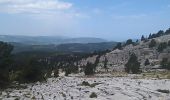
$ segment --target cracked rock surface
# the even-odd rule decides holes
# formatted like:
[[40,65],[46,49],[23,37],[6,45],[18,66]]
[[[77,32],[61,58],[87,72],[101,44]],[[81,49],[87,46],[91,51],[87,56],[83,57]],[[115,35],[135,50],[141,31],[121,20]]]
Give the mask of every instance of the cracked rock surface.
[[[25,89],[18,89],[20,90],[14,89],[8,89],[4,91],[1,91],[0,96],[0,100],[13,100],[17,99],[22,100],[28,100],[32,99],[39,100],[96,100],[94,99],[101,100],[170,100],[170,94],[168,93],[164,93],[156,91],[159,89],[164,90],[170,90],[170,80],[164,79],[160,80],[154,79],[133,79],[129,77],[117,77],[119,78],[113,77],[94,77],[90,78],[84,77],[64,77],[62,78],[51,78],[47,80],[47,82],[42,83],[38,82],[35,84],[28,84],[28,87]],[[96,83],[96,85],[92,86],[85,86],[81,84],[84,80],[90,84],[92,84]],[[98,98],[91,98],[89,97],[92,92],[96,93],[97,97]]]

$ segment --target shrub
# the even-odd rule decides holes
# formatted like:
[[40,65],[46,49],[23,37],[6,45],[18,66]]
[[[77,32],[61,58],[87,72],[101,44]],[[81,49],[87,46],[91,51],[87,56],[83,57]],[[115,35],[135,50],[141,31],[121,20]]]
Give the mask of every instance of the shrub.
[[168,90],[163,90],[159,89],[156,91],[163,93],[170,93],[170,91]]
[[92,92],[90,96],[90,98],[97,98],[97,94],[94,92]]
[[88,82],[84,81],[82,83],[83,86],[90,86],[90,84]]
[[98,85],[102,83],[97,83],[89,84],[88,82],[84,81],[82,83],[83,86],[96,87],[94,86]]

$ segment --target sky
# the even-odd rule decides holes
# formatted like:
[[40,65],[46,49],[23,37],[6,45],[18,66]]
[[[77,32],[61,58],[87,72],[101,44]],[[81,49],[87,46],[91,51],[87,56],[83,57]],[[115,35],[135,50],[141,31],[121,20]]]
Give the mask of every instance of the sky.
[[122,41],[130,38],[133,39],[139,38],[143,35],[147,36],[148,34],[156,32],[160,30],[165,30],[170,28],[170,0],[0,0],[0,35],[17,35],[40,36],[56,36],[79,37],[94,37],[101,38],[114,41]]

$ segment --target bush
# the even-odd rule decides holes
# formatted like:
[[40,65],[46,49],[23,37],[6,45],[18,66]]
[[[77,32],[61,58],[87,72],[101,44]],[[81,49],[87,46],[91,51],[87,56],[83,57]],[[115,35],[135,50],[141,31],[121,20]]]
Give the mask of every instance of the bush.
[[92,92],[90,96],[90,98],[97,98],[97,94],[94,92]]
[[89,84],[88,82],[84,81],[82,82],[82,86],[96,87],[94,86],[98,85],[102,83],[97,83]]
[[82,83],[83,86],[90,86],[90,84],[88,82],[84,81]]
[[132,53],[128,61],[125,65],[125,70],[126,72],[136,74],[140,72],[140,62],[139,64],[137,56],[133,53]]
[[159,89],[156,91],[163,93],[170,93],[170,91],[168,90],[163,90]]
[[149,48],[155,47],[156,46],[156,42],[155,39],[152,39],[149,45]]

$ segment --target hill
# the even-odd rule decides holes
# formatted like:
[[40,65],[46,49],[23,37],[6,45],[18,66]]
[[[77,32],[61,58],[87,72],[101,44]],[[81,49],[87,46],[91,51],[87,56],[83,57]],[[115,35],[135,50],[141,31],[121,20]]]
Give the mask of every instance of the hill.
[[[92,56],[85,58],[80,61],[79,62],[80,66],[85,66],[86,66],[88,62],[95,64],[97,60],[98,64],[96,66],[96,72],[105,72],[107,67],[107,71],[111,72],[114,71],[124,71],[125,69],[125,65],[128,61],[130,57],[131,54],[133,53],[137,56],[138,60],[140,63],[140,68],[144,71],[152,70],[157,69],[161,69],[161,62],[164,58],[168,58],[166,59],[170,60],[170,35],[163,35],[158,37],[150,39],[147,39],[143,41],[138,42],[134,42],[130,44],[123,44],[121,49],[119,49],[115,48],[115,49],[100,55],[99,54],[95,54]],[[155,41],[155,45],[151,47],[150,48],[151,42],[151,41]],[[145,65],[146,60],[150,61],[148,65]],[[84,69],[83,67],[81,68]]]
[[24,52],[36,51],[47,52],[59,52],[70,53],[74,52],[85,53],[90,53],[96,51],[103,51],[108,49],[110,50],[118,43],[116,42],[110,42],[94,43],[73,43],[65,44],[53,45],[55,44],[47,45],[31,45],[19,43],[13,42],[9,43],[12,44],[14,47],[13,53]]
[[30,45],[46,45],[53,44],[57,45],[60,44],[75,43],[94,43],[107,42],[106,40],[98,38],[85,37],[79,38],[72,38],[60,36],[20,36],[14,35],[16,36],[12,35],[0,35],[0,41],[9,42],[13,42],[25,44]]

